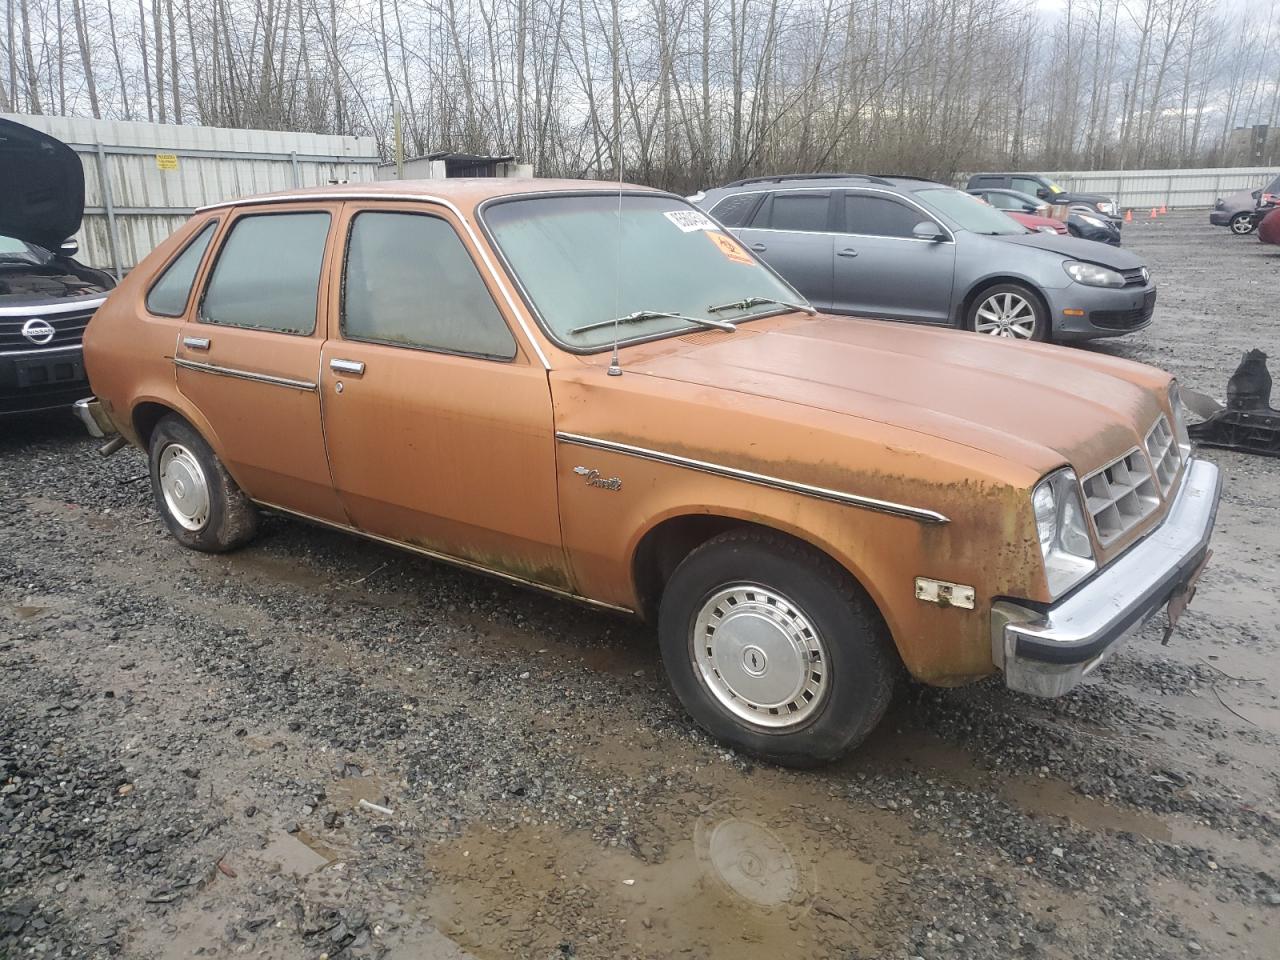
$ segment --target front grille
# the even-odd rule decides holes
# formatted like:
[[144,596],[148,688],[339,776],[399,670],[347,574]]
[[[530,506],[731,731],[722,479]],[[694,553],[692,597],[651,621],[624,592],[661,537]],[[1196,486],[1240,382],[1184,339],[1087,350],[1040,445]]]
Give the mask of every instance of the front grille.
[[[47,348],[72,346],[82,342],[84,330],[93,314],[95,308],[70,313],[44,314],[34,307],[29,315],[16,317],[0,317],[0,352],[18,350],[36,350]],[[45,344],[36,344],[26,338],[21,332],[25,323],[32,318],[40,318],[49,323],[56,331],[52,340]]]
[[1096,327],[1117,330],[1130,330],[1142,326],[1152,318],[1157,293],[1153,290],[1146,293],[1142,307],[1129,310],[1093,310],[1089,315],[1090,322]]
[[1153,475],[1150,462],[1142,451],[1135,447],[1119,459],[1084,479],[1083,484],[1087,508],[1092,518],[1099,542],[1105,547],[1137,525],[1159,507],[1161,492]]
[[1168,492],[1177,476],[1181,463],[1181,452],[1167,419],[1163,414],[1148,432],[1145,443],[1162,495]]

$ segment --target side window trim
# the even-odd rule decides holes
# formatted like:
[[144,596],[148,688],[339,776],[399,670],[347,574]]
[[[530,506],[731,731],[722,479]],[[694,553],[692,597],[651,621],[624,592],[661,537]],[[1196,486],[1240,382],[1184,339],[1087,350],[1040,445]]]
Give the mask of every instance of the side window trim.
[[[236,209],[226,225],[207,268],[196,305],[194,323],[231,329],[246,330],[297,337],[313,337],[323,326],[320,321],[324,309],[323,296],[326,286],[327,253],[332,240],[334,219],[338,216],[335,209],[290,204],[286,207],[261,211],[253,207],[243,207]],[[325,242],[322,248],[316,297],[316,313],[309,332],[299,333],[265,327],[219,323],[205,319],[204,304],[214,279],[220,258],[225,251],[238,225],[247,220],[272,216],[323,213],[328,217]]]
[[[168,260],[149,285],[143,299],[143,305],[149,315],[172,319],[180,319],[185,317],[191,305],[192,297],[196,290],[200,276],[200,269],[207,259],[222,218],[215,216],[206,220],[202,225],[174,255]],[[190,250],[208,231],[212,231],[208,244],[193,273],[181,311],[177,313],[168,313],[151,309],[150,302],[152,293],[180,258]]]
[[[484,273],[457,228],[442,211],[393,207],[366,206],[354,209],[348,217],[341,256],[341,271],[338,280],[338,334],[341,341],[353,343],[366,343],[435,354],[502,363],[514,363],[521,357],[522,348],[497,298],[486,282]],[[357,219],[364,213],[395,214],[409,216],[428,217],[444,223],[454,235],[476,272],[476,279],[492,301],[497,314],[511,339],[513,353],[509,356],[478,353],[416,343],[397,342],[369,337],[349,335],[346,328],[347,284],[352,233]]]

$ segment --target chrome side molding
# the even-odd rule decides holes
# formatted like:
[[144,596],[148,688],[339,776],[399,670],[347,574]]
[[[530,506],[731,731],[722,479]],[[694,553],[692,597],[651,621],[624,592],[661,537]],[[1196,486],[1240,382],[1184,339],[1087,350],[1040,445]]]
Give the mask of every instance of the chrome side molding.
[[229,377],[307,391],[317,391],[317,383],[310,381],[300,380],[226,367],[174,357],[173,361],[176,366],[194,371]]
[[936,511],[788,480],[724,465],[698,460],[660,451],[598,438],[564,432],[556,432],[557,441],[600,450],[608,451],[672,465],[828,501],[903,517],[930,524],[945,524],[951,522],[948,517]]

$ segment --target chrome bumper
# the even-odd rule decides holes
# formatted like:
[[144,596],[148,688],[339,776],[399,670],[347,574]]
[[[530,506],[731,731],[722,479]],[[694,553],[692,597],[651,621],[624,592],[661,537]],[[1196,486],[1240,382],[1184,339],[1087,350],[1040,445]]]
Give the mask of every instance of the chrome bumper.
[[1161,524],[1074,592],[1041,612],[1011,601],[996,601],[992,611],[992,640],[994,664],[1003,670],[1008,688],[1051,698],[1068,692],[1103,661],[1123,639],[1153,618],[1173,598],[1189,599],[1206,558],[1220,497],[1221,479],[1216,464],[1193,458],[1187,467],[1180,490]]
[[117,433],[118,431],[95,397],[76,400],[73,406],[74,412],[84,425],[90,436],[101,439]]

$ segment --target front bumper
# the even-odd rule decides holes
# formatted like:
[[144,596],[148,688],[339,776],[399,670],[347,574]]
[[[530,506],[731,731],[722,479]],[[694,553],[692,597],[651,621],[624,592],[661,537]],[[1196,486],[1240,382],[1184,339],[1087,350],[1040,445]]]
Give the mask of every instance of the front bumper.
[[[1062,288],[1045,290],[1052,319],[1054,339],[1064,341],[1081,340],[1124,335],[1144,328],[1152,322],[1157,295],[1156,285],[1150,282],[1142,286],[1118,288],[1095,287],[1073,282]],[[1083,311],[1083,315],[1066,314],[1066,310]]]
[[81,345],[75,345],[0,352],[0,416],[11,414],[23,414],[67,408],[88,391],[88,382],[84,372]]
[[997,601],[992,608],[993,660],[1003,671],[1007,687],[1046,698],[1062,695],[1076,686],[1112,652],[1122,640],[1148,622],[1175,597],[1189,597],[1206,558],[1220,497],[1221,479],[1216,464],[1193,458],[1188,465],[1179,491],[1162,523],[1075,591],[1042,612],[1011,601]]
[[1235,212],[1223,209],[1215,209],[1210,212],[1209,219],[1210,224],[1216,226],[1228,226]]

